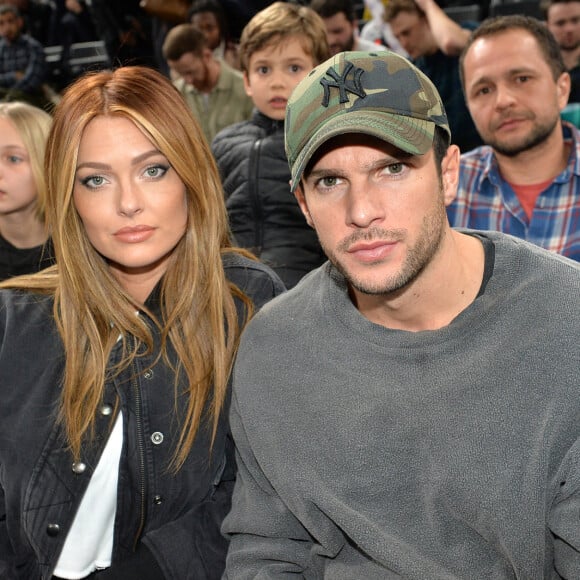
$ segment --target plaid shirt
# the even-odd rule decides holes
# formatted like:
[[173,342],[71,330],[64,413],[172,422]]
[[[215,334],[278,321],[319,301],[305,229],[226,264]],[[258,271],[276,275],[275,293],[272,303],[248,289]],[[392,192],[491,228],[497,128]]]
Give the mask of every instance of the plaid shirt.
[[490,146],[483,146],[462,154],[457,197],[447,209],[450,224],[454,227],[463,227],[481,230],[497,230],[523,239],[580,262],[580,131],[569,123],[563,122],[564,139],[571,147],[567,166],[538,197],[531,219],[528,218],[518,198],[509,184],[502,179],[495,156]]
[[[8,44],[5,39],[0,39],[0,87],[8,89],[16,89],[25,92],[32,93],[38,91],[44,81],[46,67],[44,49],[41,43],[28,35],[22,34],[13,43]],[[16,70],[24,72],[24,76],[18,81],[15,75]]]

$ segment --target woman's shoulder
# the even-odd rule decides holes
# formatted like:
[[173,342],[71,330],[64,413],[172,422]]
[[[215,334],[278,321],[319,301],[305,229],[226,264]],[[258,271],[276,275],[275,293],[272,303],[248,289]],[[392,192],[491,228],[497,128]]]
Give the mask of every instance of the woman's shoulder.
[[275,272],[270,268],[258,260],[254,259],[235,249],[233,249],[224,254],[222,259],[225,273],[228,280],[234,284],[243,292],[258,306],[260,306],[269,300],[285,291],[285,286]]

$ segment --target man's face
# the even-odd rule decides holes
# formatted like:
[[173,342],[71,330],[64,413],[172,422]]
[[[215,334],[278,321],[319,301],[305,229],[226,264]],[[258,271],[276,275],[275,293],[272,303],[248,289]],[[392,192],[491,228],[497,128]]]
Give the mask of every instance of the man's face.
[[579,2],[559,3],[551,5],[548,11],[546,23],[549,29],[556,39],[561,49],[567,51],[571,51],[577,49],[580,44],[580,0]]
[[222,39],[221,36],[221,32],[218,20],[216,14],[208,11],[209,12],[198,12],[191,17],[191,23],[199,29],[205,36],[207,40],[207,44],[210,49],[213,50],[218,47]]
[[6,12],[0,15],[0,37],[5,38],[8,42],[12,42],[19,36],[23,23],[21,18],[16,16],[10,12]]
[[168,64],[172,71],[176,73],[184,79],[185,83],[195,87],[196,89],[201,90],[205,89],[208,81],[209,72],[205,56],[199,56],[190,52],[184,54],[177,60],[169,60]]
[[348,280],[355,297],[363,295],[389,295],[406,288],[422,275],[436,254],[448,229],[445,206],[454,197],[458,170],[459,153],[457,147],[451,146],[442,164],[442,177],[438,174],[432,150],[421,156],[412,156],[374,137],[350,134],[335,138],[323,146],[312,160],[307,173],[296,191],[297,200],[308,222],[316,231],[322,246],[329,259]]
[[479,133],[483,140],[502,155],[514,156],[543,144],[559,126],[560,111],[567,103],[570,85],[569,75],[564,72],[556,82],[534,37],[528,31],[516,29],[477,39],[468,50],[464,58],[464,77],[466,97],[469,110]]
[[391,29],[394,35],[404,49],[413,60],[427,54],[432,50],[429,41],[431,37],[430,30],[425,19],[415,12],[401,11],[390,22]]
[[331,17],[323,19],[326,27],[327,39],[329,45],[331,56],[340,52],[353,50],[354,46],[354,26],[342,11]]

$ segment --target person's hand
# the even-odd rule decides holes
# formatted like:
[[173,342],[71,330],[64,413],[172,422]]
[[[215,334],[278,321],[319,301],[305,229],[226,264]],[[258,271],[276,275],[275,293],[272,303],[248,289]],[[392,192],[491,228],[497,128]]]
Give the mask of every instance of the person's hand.
[[24,72],[20,71],[17,71],[14,73],[17,80],[21,80],[24,76]]

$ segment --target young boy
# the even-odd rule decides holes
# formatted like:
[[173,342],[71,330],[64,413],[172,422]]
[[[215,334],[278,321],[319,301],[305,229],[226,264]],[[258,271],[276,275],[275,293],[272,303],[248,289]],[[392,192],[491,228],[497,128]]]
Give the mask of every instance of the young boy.
[[293,89],[316,65],[328,58],[329,52],[324,24],[321,18],[308,7],[282,2],[275,2],[255,15],[245,27],[240,40],[240,58],[246,92],[254,102],[255,110],[251,120],[238,123],[222,130],[213,140],[212,149],[218,165],[224,186],[230,223],[237,245],[250,249],[277,272],[288,288],[292,287],[308,272],[321,264],[325,259],[314,231],[307,224],[290,190],[290,173],[284,147],[284,120],[286,104]]

